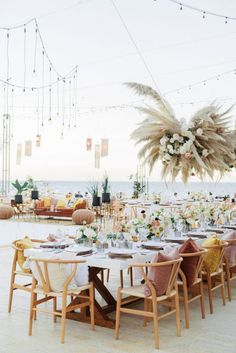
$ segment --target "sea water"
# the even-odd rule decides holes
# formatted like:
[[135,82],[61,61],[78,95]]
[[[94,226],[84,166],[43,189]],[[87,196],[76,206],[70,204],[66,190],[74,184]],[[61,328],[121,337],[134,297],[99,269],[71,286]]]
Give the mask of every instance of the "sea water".
[[[232,197],[236,191],[236,182],[191,182],[186,185],[180,182],[171,183],[159,182],[148,182],[148,193],[160,193],[164,194],[168,196],[172,196],[176,192],[178,193],[178,197],[186,197],[189,192],[211,192],[215,196],[224,196],[229,195]],[[70,192],[73,194],[79,191],[83,195],[88,191],[89,187],[95,182],[79,181],[38,181],[36,183],[40,192],[47,193],[52,193],[64,195]],[[110,181],[110,192],[115,195],[121,192],[125,193],[128,198],[132,195],[133,186],[133,182],[117,181]],[[100,189],[100,194],[102,191],[101,186],[101,182],[98,182]]]

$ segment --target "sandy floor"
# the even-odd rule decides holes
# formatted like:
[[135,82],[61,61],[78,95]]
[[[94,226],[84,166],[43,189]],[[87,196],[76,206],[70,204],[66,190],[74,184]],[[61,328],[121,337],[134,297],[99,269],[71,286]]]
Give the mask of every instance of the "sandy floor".
[[[1,246],[0,251],[0,281],[1,285],[0,296],[0,314],[1,320],[0,343],[0,353],[95,353],[149,353],[154,352],[153,327],[151,321],[146,328],[142,328],[142,319],[133,316],[123,315],[121,319],[121,333],[119,341],[114,341],[114,330],[97,327],[95,333],[91,331],[89,325],[68,320],[66,330],[66,341],[64,345],[60,345],[60,321],[54,324],[51,316],[41,313],[34,324],[32,337],[28,337],[29,293],[15,292],[14,297],[12,314],[8,314],[7,309],[10,273],[12,257],[12,251],[10,247]],[[214,300],[215,311],[214,315],[209,314],[208,304],[206,299],[206,319],[202,321],[198,303],[191,305],[191,328],[187,331],[183,326],[182,337],[176,337],[174,316],[160,322],[160,328],[161,352],[166,353],[236,353],[236,337],[235,333],[236,321],[236,287],[234,293],[234,300],[223,307],[217,293]],[[24,224],[5,222],[0,222],[0,229],[1,238],[0,245],[6,244],[27,233],[39,236],[47,231],[43,225],[34,227]],[[118,274],[113,273],[110,282],[110,290],[115,294],[118,281]]]

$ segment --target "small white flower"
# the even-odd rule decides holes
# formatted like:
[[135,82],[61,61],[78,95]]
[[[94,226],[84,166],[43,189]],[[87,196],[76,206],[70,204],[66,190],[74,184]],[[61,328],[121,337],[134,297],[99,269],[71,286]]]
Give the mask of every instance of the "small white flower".
[[165,145],[168,140],[169,139],[165,136],[163,136],[160,140],[160,144],[163,145]]
[[208,155],[209,154],[207,149],[203,149],[202,154],[204,157],[207,157]]
[[86,228],[84,232],[84,235],[88,237],[87,238],[91,239],[96,236],[96,234],[94,230],[90,228]]
[[170,143],[174,143],[175,141],[174,137],[173,139],[172,137],[170,140]]
[[199,136],[201,136],[203,134],[203,130],[200,128],[199,128],[196,130],[196,134]]
[[76,233],[76,235],[77,239],[81,239],[83,235],[82,231],[81,230],[77,230]]
[[180,136],[178,135],[180,134],[175,133],[173,136],[174,141],[175,140],[178,140]]

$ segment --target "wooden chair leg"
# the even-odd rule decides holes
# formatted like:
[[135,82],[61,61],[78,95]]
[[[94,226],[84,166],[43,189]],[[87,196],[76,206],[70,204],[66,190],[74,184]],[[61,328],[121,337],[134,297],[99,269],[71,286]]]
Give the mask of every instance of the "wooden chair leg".
[[222,270],[221,275],[221,281],[222,287],[221,285],[222,299],[223,305],[227,304],[226,303],[225,290],[224,277],[224,273]]
[[213,302],[212,287],[212,282],[210,274],[207,274],[207,281],[208,291],[209,305],[210,309],[210,313],[213,314]]
[[203,285],[202,280],[199,284],[199,292],[201,296],[200,295],[200,299],[201,309],[202,319],[205,319],[205,309],[204,294]]
[[94,288],[92,283],[91,286],[89,289],[90,306],[90,312],[91,326],[92,330],[95,330],[95,323],[94,306]]
[[120,270],[120,283],[122,289],[123,287],[123,270]]
[[133,286],[133,269],[131,266],[129,269],[130,281],[130,285]]
[[32,330],[34,317],[35,316],[34,313],[35,311],[32,309],[36,308],[35,303],[35,294],[32,290],[31,296],[30,307],[30,311],[29,326],[29,336],[33,335],[32,334]]
[[183,283],[183,296],[184,306],[185,322],[186,329],[189,329],[190,325],[189,314],[188,295],[188,292],[187,287],[185,283]]
[[[148,299],[146,298],[144,298],[144,312],[147,311],[149,311]],[[147,316],[144,316],[143,321],[143,326],[146,327],[147,323]]]
[[153,312],[154,329],[155,341],[155,348],[159,349],[160,347],[160,342],[158,328],[158,309],[156,300],[152,300]]
[[177,336],[180,337],[181,335],[181,329],[180,318],[179,301],[178,287],[177,283],[175,287],[176,289],[175,301],[176,317],[176,322],[177,332]]
[[227,289],[229,301],[233,300],[232,299],[231,294],[231,287],[230,272],[228,266],[225,266],[225,270],[226,278]]
[[[57,299],[55,296],[53,299],[53,308],[54,314],[57,310]],[[55,324],[57,320],[57,316],[55,313],[53,316],[54,320],[54,322]]]
[[116,340],[119,339],[119,335],[120,321],[120,316],[121,300],[121,288],[118,289],[117,298],[116,315],[115,333],[115,338]]
[[64,341],[65,333],[66,315],[66,311],[67,299],[66,293],[63,293],[62,300],[62,308],[61,325],[61,342],[63,345]]
[[13,282],[11,282],[10,287],[9,300],[8,309],[8,313],[10,313],[12,308],[13,294],[14,290],[13,292]]

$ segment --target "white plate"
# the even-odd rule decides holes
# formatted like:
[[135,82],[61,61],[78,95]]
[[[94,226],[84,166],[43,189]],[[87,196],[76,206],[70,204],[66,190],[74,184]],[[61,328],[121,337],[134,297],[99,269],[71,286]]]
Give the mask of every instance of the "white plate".
[[122,254],[120,255],[124,254],[131,255],[136,253],[138,251],[130,249],[126,249],[114,248],[115,249],[111,249],[107,252],[110,252],[112,254]]
[[92,247],[78,246],[73,246],[71,247],[65,248],[64,250],[68,252],[78,253],[81,252],[90,251],[94,249]]

